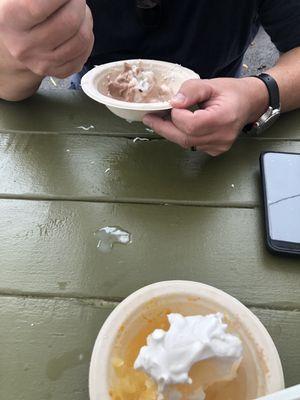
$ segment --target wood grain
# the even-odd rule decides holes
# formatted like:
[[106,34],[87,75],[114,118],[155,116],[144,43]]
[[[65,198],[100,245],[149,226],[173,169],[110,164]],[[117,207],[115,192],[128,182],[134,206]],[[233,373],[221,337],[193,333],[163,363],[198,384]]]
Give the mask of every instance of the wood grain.
[[[22,102],[14,103],[0,101],[0,132],[13,132],[22,133],[26,132],[47,133],[68,133],[93,135],[134,136],[138,133],[143,133],[149,135],[142,123],[130,123],[113,115],[106,107],[88,98],[82,91],[68,90],[40,90],[36,95]],[[91,126],[94,127],[86,131],[79,126],[87,128]]]
[[130,139],[122,138],[106,138],[97,136],[35,135],[0,135],[0,197],[75,199],[93,201],[109,201],[161,203],[175,203],[251,207],[261,203],[259,170],[259,157],[261,152],[271,150],[300,152],[300,142],[264,141],[245,139],[237,143],[231,151],[217,158],[212,158],[204,154],[183,150],[176,146],[165,141],[134,142]]
[[[102,105],[90,99],[81,91],[65,90],[41,90],[34,96],[26,101],[15,103],[0,101],[0,132],[17,132],[22,133],[26,132],[55,133],[74,133],[78,134],[124,136],[149,135],[149,133],[141,123],[130,123],[115,116]],[[294,139],[299,140],[300,136],[300,110],[281,116],[280,121],[274,126],[260,137],[271,138]],[[82,129],[78,129],[79,126],[89,127],[91,125],[95,127],[87,132]]]
[[[266,251],[262,224],[263,218],[259,210],[220,208],[113,204],[99,204],[95,203],[1,200],[0,205],[0,293],[22,293],[65,296],[107,298],[123,298],[140,287],[153,282],[174,279],[184,279],[200,281],[221,288],[248,304],[284,309],[300,309],[300,298],[299,294],[300,278],[299,260],[273,256]],[[132,234],[132,243],[128,245],[116,245],[111,253],[101,253],[97,248],[98,240],[93,236],[96,229],[107,226],[119,226]]]

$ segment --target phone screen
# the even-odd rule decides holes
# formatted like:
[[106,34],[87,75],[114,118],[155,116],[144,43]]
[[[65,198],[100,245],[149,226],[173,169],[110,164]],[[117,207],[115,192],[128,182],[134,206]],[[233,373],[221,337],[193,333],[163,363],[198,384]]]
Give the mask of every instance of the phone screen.
[[300,154],[276,153],[271,152],[263,154],[263,161],[265,188],[265,192],[269,235],[273,241],[277,241],[293,243],[300,243]]

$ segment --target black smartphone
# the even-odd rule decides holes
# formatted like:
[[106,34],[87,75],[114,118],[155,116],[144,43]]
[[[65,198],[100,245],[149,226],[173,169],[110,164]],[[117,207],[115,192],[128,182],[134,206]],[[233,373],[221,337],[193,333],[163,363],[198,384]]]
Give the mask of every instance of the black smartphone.
[[264,202],[267,246],[272,252],[284,254],[300,255],[300,154],[293,153],[273,152],[263,152],[260,157],[260,162]]

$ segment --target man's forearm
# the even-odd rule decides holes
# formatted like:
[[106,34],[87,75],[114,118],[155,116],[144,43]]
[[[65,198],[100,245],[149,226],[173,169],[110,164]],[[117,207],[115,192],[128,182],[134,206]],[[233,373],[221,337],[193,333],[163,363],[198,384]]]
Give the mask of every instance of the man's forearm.
[[281,98],[282,111],[285,112],[300,108],[300,46],[282,55],[281,56],[277,64],[266,72],[275,78],[279,86]]
[[13,58],[1,41],[0,42],[0,99],[12,101],[17,101],[22,100],[30,96],[35,93],[39,86],[42,80],[41,76],[36,75],[29,70],[20,63]]

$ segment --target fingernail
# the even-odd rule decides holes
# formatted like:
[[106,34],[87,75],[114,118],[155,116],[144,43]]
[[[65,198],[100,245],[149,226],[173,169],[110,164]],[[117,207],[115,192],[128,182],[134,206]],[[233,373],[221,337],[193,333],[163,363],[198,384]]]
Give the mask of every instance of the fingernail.
[[186,100],[186,96],[183,94],[179,92],[179,93],[176,94],[172,99],[173,102],[182,103]]
[[147,116],[146,115],[143,119],[143,123],[148,126],[151,127],[152,123],[151,117]]

